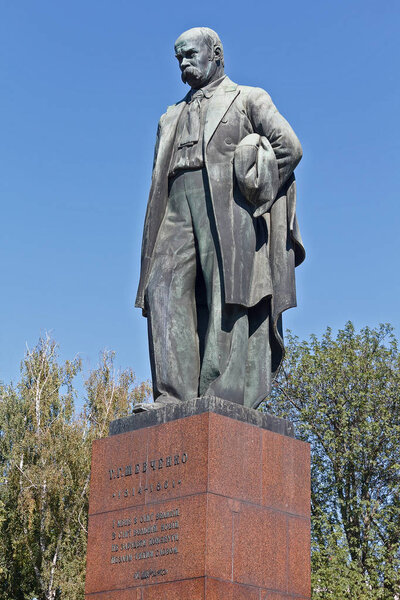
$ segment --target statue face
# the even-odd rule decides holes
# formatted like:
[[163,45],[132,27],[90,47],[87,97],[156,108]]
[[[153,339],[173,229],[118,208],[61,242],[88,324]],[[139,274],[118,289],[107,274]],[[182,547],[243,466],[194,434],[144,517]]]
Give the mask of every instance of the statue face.
[[199,32],[191,32],[189,31],[178,38],[175,45],[175,54],[180,66],[182,82],[189,84],[193,88],[197,89],[203,87],[209,83],[217,71],[217,64],[212,52],[204,40],[203,35]]

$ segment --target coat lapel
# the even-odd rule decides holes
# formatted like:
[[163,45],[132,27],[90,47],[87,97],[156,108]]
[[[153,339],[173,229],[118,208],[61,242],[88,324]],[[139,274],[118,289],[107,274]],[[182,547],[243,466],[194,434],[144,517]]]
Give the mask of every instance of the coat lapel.
[[227,111],[235,98],[239,94],[239,90],[237,84],[233,83],[227,76],[217,89],[211,98],[207,110],[207,115],[204,130],[204,146],[206,148],[213,134],[224,115]]
[[182,111],[185,106],[185,101],[186,97],[176,104],[168,107],[164,118],[164,122],[163,126],[174,129],[176,128],[179,117]]
[[[204,146],[206,147],[218,125],[235,98],[239,93],[238,85],[233,83],[227,76],[210,99],[207,111],[206,121],[204,127]],[[182,101],[168,108],[163,121],[160,142],[159,155],[163,156],[165,150],[169,150],[173,143],[179,118],[186,104],[185,97]]]
[[[171,159],[173,143],[174,143],[177,124],[180,116],[185,106],[185,102],[183,99],[182,101],[169,107],[166,112],[161,124],[160,136],[157,161],[156,162],[156,169],[159,169],[164,172],[169,166],[169,162]],[[168,171],[164,173],[164,175],[168,176]]]

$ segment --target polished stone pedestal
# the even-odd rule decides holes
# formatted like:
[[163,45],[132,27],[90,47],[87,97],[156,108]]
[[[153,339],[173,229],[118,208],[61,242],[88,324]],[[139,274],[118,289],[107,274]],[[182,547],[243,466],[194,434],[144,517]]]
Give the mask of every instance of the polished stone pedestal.
[[110,430],[113,435],[95,442],[93,448],[90,500],[86,587],[86,600],[310,600],[310,470],[309,445],[294,439],[290,423],[213,398],[203,398],[181,407],[167,407],[157,414],[141,413],[113,423]]

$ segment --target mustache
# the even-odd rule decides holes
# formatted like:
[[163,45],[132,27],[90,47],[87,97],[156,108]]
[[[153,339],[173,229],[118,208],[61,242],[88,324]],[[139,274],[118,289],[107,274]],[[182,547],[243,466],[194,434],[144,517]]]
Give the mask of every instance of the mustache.
[[188,66],[183,70],[181,74],[181,78],[184,83],[186,83],[188,78],[200,79],[202,75],[201,71],[197,68],[192,66]]

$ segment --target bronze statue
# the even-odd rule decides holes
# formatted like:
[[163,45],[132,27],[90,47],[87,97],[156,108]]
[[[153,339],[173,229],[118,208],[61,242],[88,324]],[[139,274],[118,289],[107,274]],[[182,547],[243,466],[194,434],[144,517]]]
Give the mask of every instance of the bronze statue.
[[290,125],[279,113],[266,92],[259,88],[237,85],[224,74],[223,46],[218,36],[212,29],[200,27],[187,30],[176,40],[175,49],[183,81],[192,87],[184,99],[167,109],[158,126],[152,181],[143,235],[141,274],[136,303],[148,320],[150,354],[155,402],[162,404],[187,400],[200,396],[214,396],[254,408],[270,393],[272,379],[281,363],[283,352],[281,313],[296,304],[294,269],[305,257],[296,217],[296,187],[293,173],[302,156],[301,146]]

